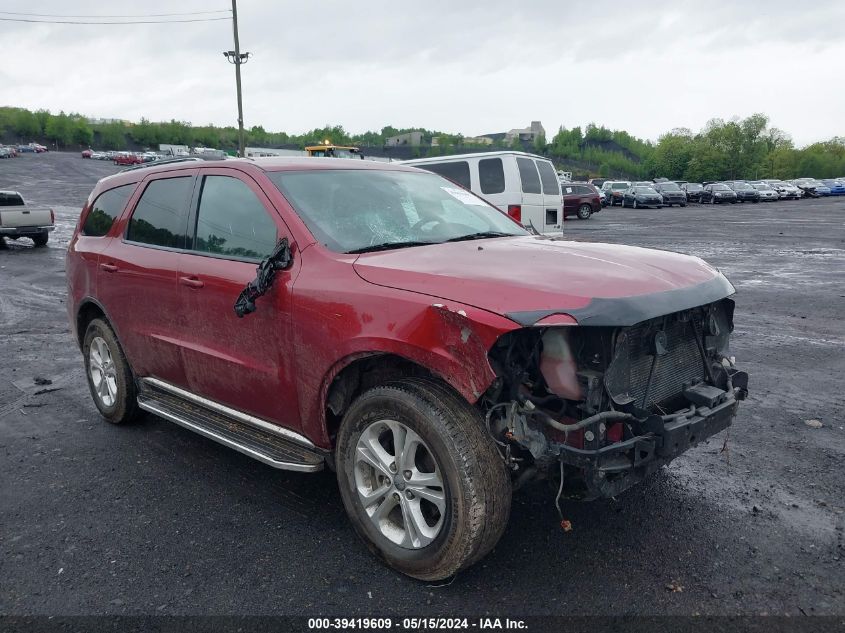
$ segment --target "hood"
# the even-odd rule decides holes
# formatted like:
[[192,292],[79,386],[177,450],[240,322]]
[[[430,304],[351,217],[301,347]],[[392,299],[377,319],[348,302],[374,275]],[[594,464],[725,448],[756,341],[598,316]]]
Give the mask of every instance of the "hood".
[[718,300],[733,293],[734,289],[719,271],[698,258],[665,251],[609,244],[562,241],[527,236],[451,243],[363,254],[356,260],[354,267],[359,276],[370,283],[419,293],[438,299],[455,301],[502,315],[527,326],[551,314],[569,314],[584,325],[630,325],[649,318]]

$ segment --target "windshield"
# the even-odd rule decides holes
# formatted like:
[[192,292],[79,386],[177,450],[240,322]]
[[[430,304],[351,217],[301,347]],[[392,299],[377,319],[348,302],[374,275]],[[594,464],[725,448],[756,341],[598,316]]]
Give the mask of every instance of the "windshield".
[[630,185],[629,183],[625,182],[615,182],[610,185],[610,189],[616,190],[620,190],[627,189]]
[[687,191],[698,191],[703,189],[703,186],[699,184],[692,183],[688,183],[686,186]]
[[268,173],[269,177],[295,209],[317,240],[335,252],[360,252],[364,250],[382,250],[459,240],[464,238],[527,235],[526,231],[500,211],[466,190],[435,174],[369,170],[317,170],[303,172],[287,171]]
[[712,189],[716,191],[721,191],[730,190],[728,186],[723,184],[712,184]]
[[753,189],[751,186],[745,183],[734,183],[733,185],[733,189],[736,190],[748,190]]
[[664,183],[657,186],[660,191],[666,191],[671,192],[680,191],[680,187],[674,183]]
[[656,195],[658,193],[652,187],[640,186],[639,186],[634,189],[636,189],[636,193],[651,194],[652,194]]
[[758,184],[752,185],[755,189],[763,191],[772,190],[772,188],[768,184],[762,183],[763,184]]

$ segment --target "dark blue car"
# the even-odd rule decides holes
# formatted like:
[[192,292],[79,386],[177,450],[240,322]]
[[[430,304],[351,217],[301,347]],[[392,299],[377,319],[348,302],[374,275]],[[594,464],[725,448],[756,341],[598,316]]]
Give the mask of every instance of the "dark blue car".
[[830,191],[829,195],[845,195],[845,181],[830,179],[822,180],[823,184],[829,187]]

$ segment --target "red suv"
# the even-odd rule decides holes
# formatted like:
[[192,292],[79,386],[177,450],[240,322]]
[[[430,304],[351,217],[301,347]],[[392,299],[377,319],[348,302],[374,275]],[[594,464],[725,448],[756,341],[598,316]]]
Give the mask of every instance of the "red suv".
[[602,207],[598,192],[592,185],[583,183],[561,183],[563,201],[564,217],[570,217],[574,216],[580,219],[588,219],[592,214],[601,211]]
[[300,158],[172,163],[129,170],[100,180],[84,207],[67,251],[68,315],[80,347],[94,404],[107,421],[121,425],[147,411],[277,468],[311,472],[327,467],[336,472],[343,503],[355,529],[374,552],[397,570],[420,579],[442,579],[479,560],[495,546],[508,521],[512,489],[537,478],[553,481],[555,493],[591,498],[615,496],[703,440],[730,425],[747,387],[747,374],[737,370],[729,351],[734,289],[721,272],[692,256],[615,245],[568,242],[530,234],[504,213],[438,175],[406,166],[357,160]]

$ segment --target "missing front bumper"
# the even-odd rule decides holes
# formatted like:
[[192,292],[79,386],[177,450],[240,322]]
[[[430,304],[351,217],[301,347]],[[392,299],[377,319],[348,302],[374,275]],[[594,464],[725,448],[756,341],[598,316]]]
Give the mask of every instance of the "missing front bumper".
[[562,463],[580,469],[583,473],[588,498],[613,497],[635,485],[682,453],[730,426],[737,410],[738,400],[731,396],[723,403],[711,409],[699,409],[692,417],[672,420],[653,432],[635,437],[594,450],[580,449],[564,444],[556,443],[549,445]]

